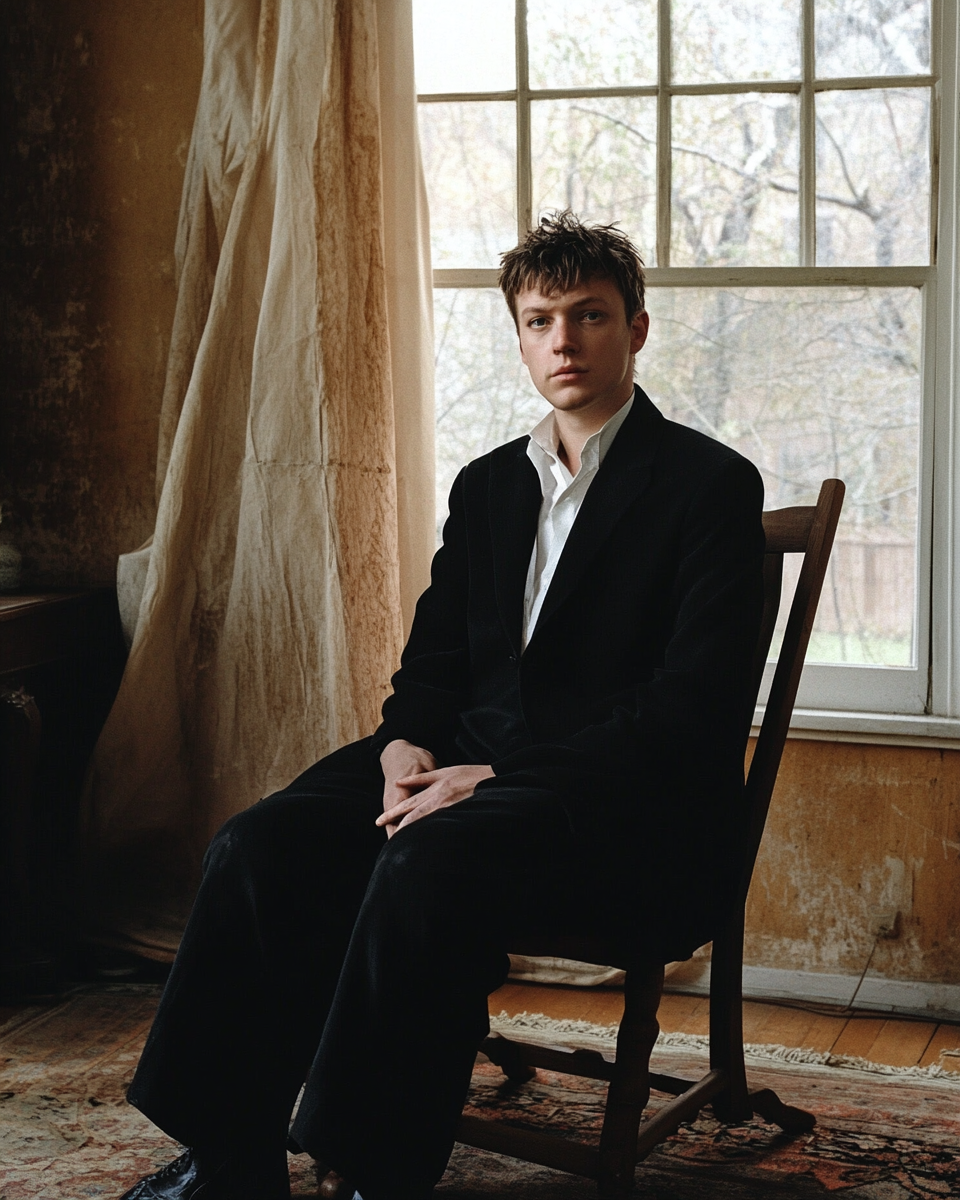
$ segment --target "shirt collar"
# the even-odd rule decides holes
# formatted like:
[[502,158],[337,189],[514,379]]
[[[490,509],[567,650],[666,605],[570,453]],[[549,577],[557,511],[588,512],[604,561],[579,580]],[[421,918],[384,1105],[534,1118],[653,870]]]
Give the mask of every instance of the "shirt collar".
[[[554,412],[551,410],[530,432],[527,453],[543,478],[544,471],[550,471],[554,464],[561,467],[566,477],[572,479],[558,455],[559,439]],[[581,467],[576,477],[598,470],[634,403],[635,392],[618,411],[597,431],[590,435],[584,445],[581,455]]]

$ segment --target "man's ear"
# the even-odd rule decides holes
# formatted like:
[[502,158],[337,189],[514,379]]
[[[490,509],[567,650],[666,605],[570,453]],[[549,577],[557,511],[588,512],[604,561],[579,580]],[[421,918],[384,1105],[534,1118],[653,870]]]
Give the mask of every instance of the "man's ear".
[[649,329],[649,312],[645,311],[636,314],[631,322],[630,329],[631,334],[630,353],[635,354],[642,348],[646,341]]

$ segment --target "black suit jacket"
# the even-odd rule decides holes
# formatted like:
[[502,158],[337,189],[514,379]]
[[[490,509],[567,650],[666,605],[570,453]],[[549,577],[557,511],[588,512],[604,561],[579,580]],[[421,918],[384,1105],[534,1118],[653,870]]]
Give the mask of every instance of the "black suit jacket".
[[584,862],[625,922],[643,925],[656,953],[679,958],[709,938],[735,881],[743,792],[743,758],[752,704],[750,677],[762,606],[762,483],[754,466],[727,446],[664,418],[638,387],[634,404],[584,499],[527,647],[521,654],[523,595],[541,501],[539,478],[526,453],[525,436],[467,465],[456,480],[430,586],[418,603],[414,624],[373,744],[376,751],[398,736],[429,749],[441,763],[490,762],[497,777],[479,787],[521,784],[557,792],[584,847]]

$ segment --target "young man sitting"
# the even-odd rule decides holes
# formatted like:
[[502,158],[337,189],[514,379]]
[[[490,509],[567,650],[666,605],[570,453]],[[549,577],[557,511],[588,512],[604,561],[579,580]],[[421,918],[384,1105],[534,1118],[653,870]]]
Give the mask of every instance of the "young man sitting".
[[639,959],[681,960],[710,937],[732,889],[750,707],[750,668],[761,612],[762,486],[756,469],[733,450],[663,417],[633,380],[634,361],[648,334],[642,263],[630,241],[614,227],[588,227],[568,213],[544,221],[503,259],[500,282],[518,330],[521,357],[552,411],[533,431],[465,466],[454,484],[443,538],[377,733],[324,758],[286,788],[226,823],[209,848],[203,882],[128,1098],[188,1151],[126,1194],[126,1200],[278,1200],[289,1195],[286,1148],[291,1110],[305,1086],[291,1135],[298,1146],[342,1174],[365,1200],[421,1200],[446,1169],[478,1046],[488,1031],[487,996],[505,980],[511,946],[533,934],[602,932],[632,939]]

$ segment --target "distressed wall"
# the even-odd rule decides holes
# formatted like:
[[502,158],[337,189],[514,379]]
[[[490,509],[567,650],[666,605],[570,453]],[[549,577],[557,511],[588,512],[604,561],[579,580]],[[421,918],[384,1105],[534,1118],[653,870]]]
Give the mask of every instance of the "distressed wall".
[[152,530],[155,507],[155,463],[158,416],[174,301],[173,248],[184,166],[202,67],[202,0],[30,0],[3,5],[4,43],[2,189],[4,208],[2,329],[4,392],[0,430],[0,496],[13,510],[5,527],[24,553],[25,583],[44,585],[109,582],[115,575],[117,554],[138,546]]
[[[118,553],[136,547],[152,529],[157,421],[174,299],[173,248],[183,169],[199,84],[202,50],[202,0],[29,0],[3,6],[5,37],[2,187],[4,400],[0,423],[0,496],[14,506],[13,532],[23,552],[32,583],[91,583],[112,580]],[[798,741],[788,742],[748,911],[747,961],[753,965],[859,974],[873,943],[871,910],[894,907],[902,913],[898,938],[880,943],[871,968],[892,978],[955,982],[960,978],[960,752]]]
[[869,972],[892,979],[960,983],[960,751],[788,740],[748,904],[745,960],[749,965],[859,975],[873,946],[875,917],[881,910],[900,912],[896,937],[879,941]]

